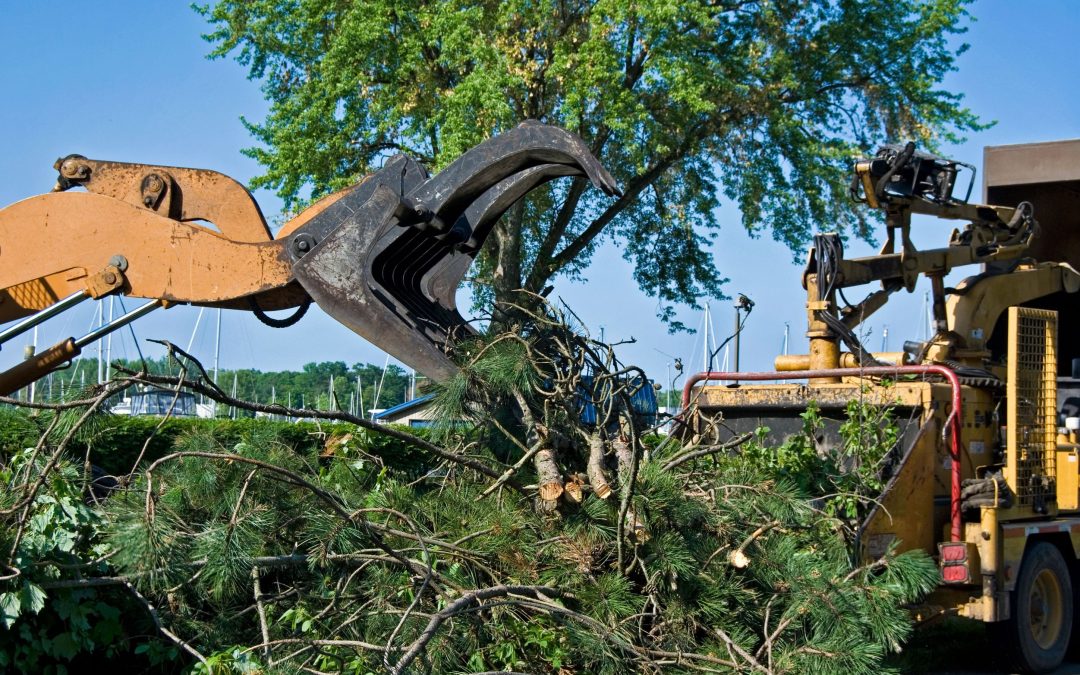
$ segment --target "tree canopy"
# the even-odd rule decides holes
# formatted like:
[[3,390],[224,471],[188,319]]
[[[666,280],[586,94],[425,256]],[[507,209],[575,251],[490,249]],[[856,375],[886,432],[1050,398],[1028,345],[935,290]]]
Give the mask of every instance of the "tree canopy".
[[915,140],[925,148],[980,127],[978,119],[941,85],[964,48],[953,36],[964,31],[967,0],[634,0],[547,0],[400,2],[392,0],[223,0],[198,9],[211,23],[212,57],[234,56],[262,86],[271,107],[264,121],[244,121],[259,144],[246,151],[266,168],[253,184],[276,189],[290,207],[355,182],[395,152],[409,152],[436,170],[484,139],[530,117],[580,134],[625,189],[621,199],[606,199],[577,178],[540,191],[502,218],[474,268],[480,297],[500,297],[520,287],[539,292],[555,275],[581,276],[595,248],[604,241],[617,241],[642,290],[660,299],[663,317],[670,319],[675,303],[691,303],[704,294],[722,295],[723,277],[708,249],[720,229],[714,213],[723,197],[741,209],[743,226],[754,234],[766,231],[798,253],[814,230],[835,230],[869,239],[868,221],[846,197],[846,176],[852,160],[883,141]]

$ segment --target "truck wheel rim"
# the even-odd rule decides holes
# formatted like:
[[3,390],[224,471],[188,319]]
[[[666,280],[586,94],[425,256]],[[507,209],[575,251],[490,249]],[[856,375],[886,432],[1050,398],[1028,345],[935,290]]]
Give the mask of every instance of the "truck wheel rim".
[[1061,586],[1056,576],[1050,570],[1041,570],[1034,580],[1029,597],[1029,614],[1031,635],[1036,643],[1043,649],[1049,649],[1057,640],[1061,633],[1063,614]]

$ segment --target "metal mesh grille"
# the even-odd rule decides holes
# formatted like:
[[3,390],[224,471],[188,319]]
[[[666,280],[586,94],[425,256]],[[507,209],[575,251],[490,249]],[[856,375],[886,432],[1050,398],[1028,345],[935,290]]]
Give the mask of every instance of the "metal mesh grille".
[[1057,312],[1010,307],[1009,381],[1008,464],[1009,472],[1019,505],[1040,511],[1055,498],[1056,388],[1056,358]]

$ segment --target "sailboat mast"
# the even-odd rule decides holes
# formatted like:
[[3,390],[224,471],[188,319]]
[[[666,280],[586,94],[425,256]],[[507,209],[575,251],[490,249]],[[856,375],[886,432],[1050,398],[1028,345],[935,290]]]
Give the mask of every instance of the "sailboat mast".
[[707,372],[711,369],[710,364],[712,356],[709,337],[710,333],[711,320],[710,313],[710,306],[706,301],[704,308],[704,343],[703,366],[703,371]]
[[[101,342],[97,342],[97,383],[100,384],[103,380],[103,360],[104,356]],[[104,324],[104,304],[98,301],[98,325],[100,326]]]
[[[106,347],[105,370],[105,378],[107,381],[110,377],[110,369],[112,361],[112,341],[113,333],[110,332],[107,337]],[[115,296],[110,295],[108,308],[109,320],[110,324],[114,318],[114,308]]]

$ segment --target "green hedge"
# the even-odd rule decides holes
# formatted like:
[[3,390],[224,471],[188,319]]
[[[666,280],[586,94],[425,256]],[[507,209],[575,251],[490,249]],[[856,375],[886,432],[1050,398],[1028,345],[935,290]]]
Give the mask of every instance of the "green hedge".
[[38,419],[20,410],[8,407],[0,408],[0,450],[6,455],[18,450],[35,445],[41,433],[41,429],[37,423]]
[[[91,461],[109,473],[128,473],[147,439],[151,438],[144,457],[144,464],[172,452],[178,438],[193,432],[209,431],[221,445],[223,451],[229,451],[239,443],[266,436],[270,431],[276,442],[283,443],[304,454],[323,449],[328,439],[351,434],[359,440],[364,451],[379,457],[392,467],[412,473],[419,470],[423,462],[422,454],[402,441],[382,434],[361,429],[352,424],[275,421],[264,419],[192,419],[170,418],[155,432],[161,418],[117,415],[103,417],[91,432],[82,435],[69,445],[72,455],[84,456],[89,449]],[[0,453],[7,454],[35,445],[47,426],[47,417],[17,409],[3,408],[0,412]],[[427,435],[424,429],[407,429],[414,435],[424,439]]]

